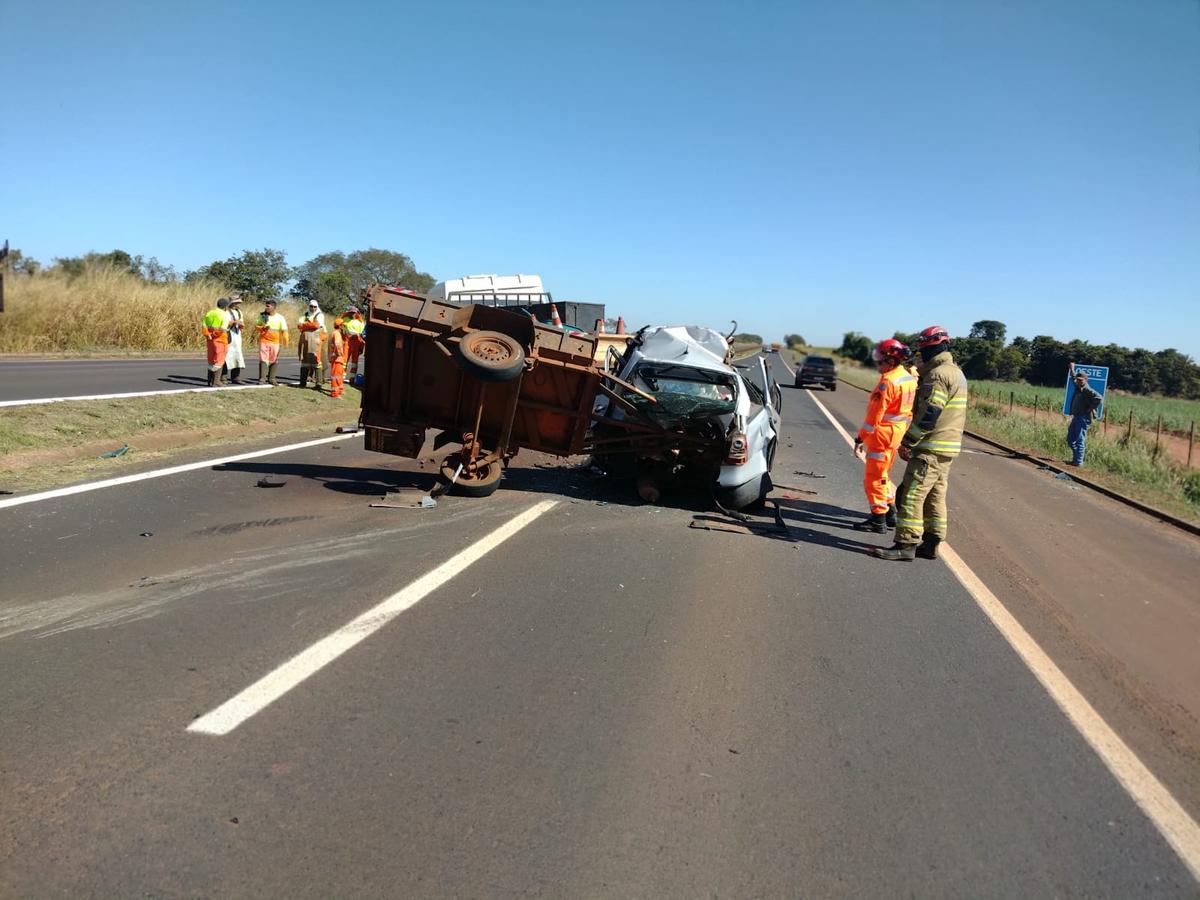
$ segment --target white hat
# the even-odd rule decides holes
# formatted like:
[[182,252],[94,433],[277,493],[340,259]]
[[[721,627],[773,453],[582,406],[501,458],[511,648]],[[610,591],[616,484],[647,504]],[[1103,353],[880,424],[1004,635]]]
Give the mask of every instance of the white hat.
[[319,302],[314,299],[309,301],[308,306],[310,308],[319,308]]

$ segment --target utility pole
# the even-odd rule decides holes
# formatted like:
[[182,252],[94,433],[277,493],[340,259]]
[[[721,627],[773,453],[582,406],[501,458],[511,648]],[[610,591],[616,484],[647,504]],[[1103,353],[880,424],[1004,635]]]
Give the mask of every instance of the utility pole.
[[4,290],[5,272],[7,267],[4,261],[9,254],[9,245],[7,239],[1,249],[0,247],[0,313],[4,312]]

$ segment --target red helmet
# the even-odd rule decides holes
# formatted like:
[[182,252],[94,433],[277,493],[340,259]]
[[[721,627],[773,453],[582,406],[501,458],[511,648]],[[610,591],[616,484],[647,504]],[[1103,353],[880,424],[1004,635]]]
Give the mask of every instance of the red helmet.
[[936,324],[925,329],[918,335],[917,341],[917,345],[919,349],[923,350],[943,344],[948,346],[951,344],[951,340],[945,328]]
[[903,343],[893,338],[883,340],[873,349],[873,359],[877,364],[889,360],[896,363],[900,363],[912,354],[910,349]]

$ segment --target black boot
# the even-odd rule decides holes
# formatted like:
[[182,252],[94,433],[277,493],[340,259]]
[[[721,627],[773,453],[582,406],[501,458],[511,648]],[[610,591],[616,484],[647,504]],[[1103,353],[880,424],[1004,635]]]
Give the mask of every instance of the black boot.
[[861,531],[866,531],[881,534],[887,533],[888,529],[884,514],[876,513],[872,512],[868,518],[860,522],[854,524],[854,529]]
[[258,384],[267,384],[267,364],[263,361],[260,360],[259,369]]
[[270,363],[268,370],[268,377],[269,383],[273,386],[279,386],[276,377],[276,371],[277,363]]
[[873,555],[881,559],[893,561],[910,561],[914,560],[916,553],[916,545],[903,545],[898,543],[889,548],[874,548]]
[[933,560],[938,558],[938,546],[942,541],[941,536],[925,535],[916,550],[916,556],[926,559]]
[[896,527],[897,510],[896,505],[894,503],[890,504],[886,513],[885,522],[888,528],[893,529]]
[[306,388],[308,383],[309,367],[302,365],[300,371],[299,388]]
[[230,370],[230,384],[240,384],[240,375],[243,368],[237,367]]
[[209,370],[207,373],[207,386],[211,387],[215,386],[215,382],[217,373],[213,370]]

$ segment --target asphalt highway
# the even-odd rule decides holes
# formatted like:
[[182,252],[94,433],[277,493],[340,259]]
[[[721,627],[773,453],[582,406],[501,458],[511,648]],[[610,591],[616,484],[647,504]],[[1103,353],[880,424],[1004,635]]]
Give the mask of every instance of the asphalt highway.
[[[532,455],[518,457],[498,494],[486,501],[445,497],[431,510],[369,508],[385,488],[428,489],[434,466],[363,452],[360,439],[0,510],[3,597],[0,601],[0,795],[0,894],[16,896],[668,896],[1113,896],[1195,897],[1198,885],[1180,859],[942,561],[885,565],[866,554],[887,539],[848,528],[861,514],[861,468],[809,393],[787,389],[775,492],[784,527],[763,515],[748,528],[710,512],[702,498],[677,493],[657,507],[637,502],[632,486]],[[187,730],[247,691],[261,700],[282,683],[287,687],[223,734]],[[336,634],[351,635],[298,678],[261,681]],[[286,483],[276,489],[254,487],[265,474]],[[525,527],[495,541],[521,515]]]
[[[202,353],[190,357],[154,359],[70,359],[41,360],[14,357],[0,358],[0,401],[95,395],[105,393],[179,390],[205,386],[206,365]],[[294,355],[281,358],[277,376],[281,381],[297,382],[299,374],[299,363]],[[257,380],[258,360],[247,358],[248,367],[244,374],[246,380]]]

